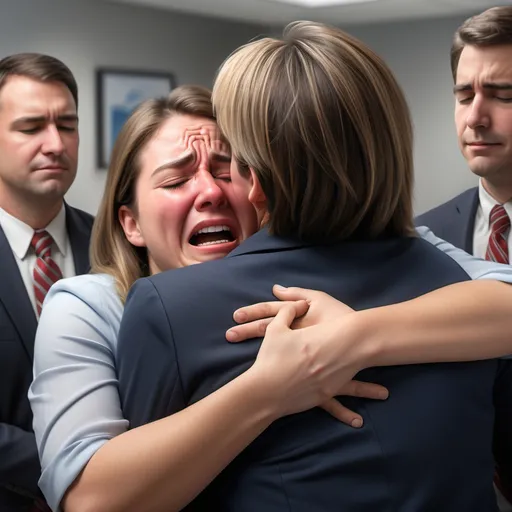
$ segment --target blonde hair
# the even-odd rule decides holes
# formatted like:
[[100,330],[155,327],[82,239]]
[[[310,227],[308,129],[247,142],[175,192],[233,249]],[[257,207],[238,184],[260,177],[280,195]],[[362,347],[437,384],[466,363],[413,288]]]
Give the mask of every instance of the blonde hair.
[[173,90],[167,98],[154,99],[145,101],[136,108],[124,125],[115,143],[111,157],[104,193],[93,228],[90,251],[90,258],[93,273],[106,273],[114,277],[119,295],[124,302],[131,286],[138,278],[150,275],[146,249],[134,246],[128,242],[118,218],[119,209],[123,204],[136,209],[136,182],[140,171],[139,158],[141,151],[165,121],[175,114],[186,114],[215,120],[212,108],[211,93],[208,89],[197,86],[182,86]]
[[218,73],[213,90],[214,111],[220,128],[231,144],[232,152],[242,174],[252,167],[268,200],[269,231],[278,235],[294,235],[306,240],[341,240],[350,237],[375,237],[383,234],[410,235],[413,231],[412,196],[413,173],[412,130],[409,112],[403,93],[390,70],[378,56],[362,43],[339,29],[306,20],[287,25],[282,39],[266,38],[242,46],[225,61]]

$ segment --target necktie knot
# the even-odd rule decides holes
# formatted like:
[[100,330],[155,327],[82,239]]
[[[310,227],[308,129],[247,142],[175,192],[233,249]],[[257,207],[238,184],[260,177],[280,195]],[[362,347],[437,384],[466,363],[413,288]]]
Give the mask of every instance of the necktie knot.
[[502,205],[495,205],[491,211],[490,218],[491,232],[495,234],[503,235],[510,227],[511,223],[510,219],[505,209]]
[[43,230],[35,231],[33,237],[31,241],[31,245],[33,248],[37,257],[45,259],[45,257],[51,256],[51,247],[53,240],[51,236],[47,231]]

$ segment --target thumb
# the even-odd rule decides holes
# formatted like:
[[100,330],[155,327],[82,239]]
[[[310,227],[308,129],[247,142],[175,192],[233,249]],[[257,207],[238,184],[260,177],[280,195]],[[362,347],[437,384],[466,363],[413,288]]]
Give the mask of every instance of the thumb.
[[266,329],[266,334],[271,333],[275,333],[283,331],[290,330],[290,327],[297,315],[297,312],[294,304],[287,304],[279,310],[277,314],[268,325]]
[[273,293],[279,300],[293,301],[306,300],[309,304],[312,299],[312,294],[315,291],[297,287],[289,287],[287,288],[280,285],[273,285]]

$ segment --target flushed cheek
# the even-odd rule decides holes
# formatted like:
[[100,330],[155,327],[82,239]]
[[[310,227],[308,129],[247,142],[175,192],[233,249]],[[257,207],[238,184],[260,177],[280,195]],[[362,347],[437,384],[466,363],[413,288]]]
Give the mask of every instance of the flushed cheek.
[[159,230],[163,238],[172,240],[172,243],[176,244],[179,239],[180,241],[182,230],[182,222],[174,215],[167,209],[162,209],[159,213],[156,224],[159,226]]
[[245,238],[246,237],[252,235],[257,229],[257,216],[255,208],[248,199],[248,193],[244,187],[239,187],[233,186],[227,195],[233,210]]
[[186,253],[188,246],[184,227],[185,225],[185,219],[184,212],[177,211],[176,209],[164,208],[160,213],[158,223],[159,229],[159,233],[162,239],[166,241],[166,249],[174,261],[180,260],[184,252]]

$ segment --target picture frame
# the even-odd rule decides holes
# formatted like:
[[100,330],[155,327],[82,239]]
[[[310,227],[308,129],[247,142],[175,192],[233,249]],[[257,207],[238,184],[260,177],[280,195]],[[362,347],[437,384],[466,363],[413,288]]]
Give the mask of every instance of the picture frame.
[[97,119],[97,165],[99,169],[108,169],[110,157],[114,143],[122,126],[137,105],[147,99],[167,96],[176,85],[173,73],[166,72],[111,68],[97,68],[96,73]]

